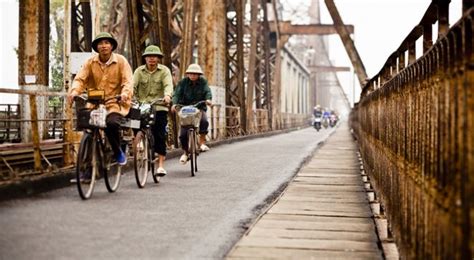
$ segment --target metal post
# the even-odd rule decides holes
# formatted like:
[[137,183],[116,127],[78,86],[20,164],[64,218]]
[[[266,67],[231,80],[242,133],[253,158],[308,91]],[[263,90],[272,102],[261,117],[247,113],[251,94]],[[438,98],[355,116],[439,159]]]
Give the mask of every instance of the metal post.
[[[64,3],[64,15],[65,13],[64,22],[63,56],[64,65],[63,69],[64,92],[68,93],[71,83],[70,63],[71,43],[71,1],[67,0]],[[74,162],[72,154],[74,137],[73,133],[72,124],[73,119],[71,106],[67,102],[63,102],[63,110],[65,113],[66,119],[68,119],[64,124],[63,138],[65,142],[63,149],[64,162],[65,166],[71,165]]]
[[[44,91],[48,83],[48,70],[49,64],[48,60],[49,52],[49,1],[20,0],[20,12],[19,53],[19,84],[22,89],[31,88],[37,91]],[[38,115],[36,95],[29,95],[27,101],[25,96],[20,96],[25,109],[23,118],[28,118],[28,107],[31,120],[31,129],[23,124],[24,138],[24,142],[32,141],[34,150],[34,168],[37,172],[41,170],[40,140],[39,132]],[[39,110],[44,112],[44,109]]]
[[248,68],[247,83],[246,114],[247,112],[247,131],[252,131],[254,127],[253,109],[254,99],[255,81],[257,54],[257,38],[258,14],[258,4],[259,0],[251,0],[250,35],[250,51],[248,60],[249,60]]
[[184,0],[183,25],[183,34],[180,57],[181,55],[180,70],[175,72],[179,75],[176,75],[179,80],[184,73],[188,65],[192,62],[195,36],[195,25],[196,3],[198,1],[190,0]]
[[171,58],[172,48],[170,39],[171,39],[170,27],[170,23],[168,13],[168,8],[167,1],[161,0],[157,5],[155,0],[156,10],[158,11],[159,23],[159,27],[160,43],[162,51],[164,55],[163,60],[163,64],[167,66],[172,72],[173,69],[171,64]]

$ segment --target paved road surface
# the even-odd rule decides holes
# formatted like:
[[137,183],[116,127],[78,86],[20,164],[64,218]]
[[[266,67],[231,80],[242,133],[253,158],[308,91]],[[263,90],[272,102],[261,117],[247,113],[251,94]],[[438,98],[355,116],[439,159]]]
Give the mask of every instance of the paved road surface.
[[137,189],[132,171],[127,173],[118,192],[113,194],[108,193],[103,182],[99,182],[92,198],[87,201],[80,201],[75,185],[38,195],[33,198],[14,200],[0,203],[0,259],[213,259],[220,259],[232,248],[251,222],[271,200],[282,184],[286,184],[296,172],[305,158],[311,155],[318,143],[329,135],[330,130],[318,132],[311,128],[269,137],[256,139],[215,147],[200,157],[200,170],[196,177],[190,177],[189,165],[181,166],[176,158],[168,161],[166,167],[169,173],[157,186],[150,178],[145,189]]

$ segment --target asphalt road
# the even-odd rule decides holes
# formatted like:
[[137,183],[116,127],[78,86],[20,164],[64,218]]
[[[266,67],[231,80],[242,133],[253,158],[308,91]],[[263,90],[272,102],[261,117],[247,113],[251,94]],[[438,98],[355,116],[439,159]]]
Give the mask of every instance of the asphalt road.
[[176,157],[166,162],[167,176],[158,184],[154,184],[150,177],[145,189],[138,189],[132,171],[127,172],[118,191],[112,194],[107,192],[103,180],[98,183],[91,199],[87,201],[80,200],[75,185],[29,198],[0,202],[0,259],[221,259],[239,239],[246,229],[276,196],[297,171],[304,161],[330,133],[330,129],[317,132],[312,127],[288,133],[214,147],[199,157],[199,171],[196,177],[190,177],[189,163],[185,166],[179,164]]

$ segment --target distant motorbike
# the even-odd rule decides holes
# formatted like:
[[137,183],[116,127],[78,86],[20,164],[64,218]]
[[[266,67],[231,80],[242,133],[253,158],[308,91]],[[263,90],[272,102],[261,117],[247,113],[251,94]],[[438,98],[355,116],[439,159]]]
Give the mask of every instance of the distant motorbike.
[[322,125],[325,129],[328,128],[329,123],[329,119],[326,117],[325,116],[322,120]]
[[315,117],[313,123],[314,128],[318,131],[321,129],[321,117]]
[[331,115],[329,119],[329,123],[330,127],[334,127],[337,123],[337,119],[336,115]]

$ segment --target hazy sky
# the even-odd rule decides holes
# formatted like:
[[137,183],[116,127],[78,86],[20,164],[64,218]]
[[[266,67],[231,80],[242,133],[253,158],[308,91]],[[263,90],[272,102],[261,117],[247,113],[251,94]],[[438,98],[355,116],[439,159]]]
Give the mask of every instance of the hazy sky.
[[[0,33],[1,37],[0,44],[0,88],[15,88],[18,84],[18,65],[17,56],[14,50],[18,45],[18,18],[19,16],[17,0],[0,0]],[[0,93],[0,104],[9,103],[16,103],[16,95]]]
[[[354,40],[355,44],[369,77],[375,76],[379,71],[389,56],[397,49],[408,34],[420,21],[431,1],[432,0],[334,0],[341,16],[345,24],[351,24],[355,26]],[[330,55],[335,64],[339,66],[352,66],[338,35],[330,36]],[[354,78],[356,92],[355,99],[358,100],[359,96],[359,86],[358,81],[350,72],[337,73],[341,83],[349,94],[348,96],[352,98],[352,83]],[[461,16],[462,0],[452,0],[450,6],[450,25],[454,24]],[[322,5],[321,9],[322,23],[332,23],[332,20],[324,4],[324,0],[320,0]],[[437,37],[433,34],[433,41]]]
[[[344,22],[355,26],[354,41],[369,76],[374,76],[385,62],[387,58],[400,44],[405,37],[421,19],[432,0],[334,0]],[[18,44],[18,0],[0,0],[0,33],[3,37],[0,41],[0,88],[17,87],[17,79],[18,63],[14,49]],[[330,55],[335,64],[339,66],[350,66],[350,62],[338,36],[330,36]],[[351,98],[354,78],[350,72],[338,73],[342,85]],[[461,6],[462,0],[452,0],[450,6],[450,25],[455,22],[461,17]],[[321,0],[322,23],[333,23],[324,4],[324,0]],[[11,102],[11,96],[1,94],[0,103]],[[356,101],[359,94],[356,90]],[[359,88],[357,82],[355,88]]]

